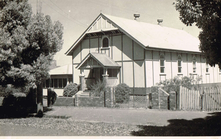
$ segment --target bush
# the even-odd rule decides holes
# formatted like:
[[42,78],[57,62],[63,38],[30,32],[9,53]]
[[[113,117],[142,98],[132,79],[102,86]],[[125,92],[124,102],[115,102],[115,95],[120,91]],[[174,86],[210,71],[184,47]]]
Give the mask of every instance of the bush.
[[129,86],[124,83],[120,84],[118,84],[115,89],[115,97],[116,103],[125,103],[129,101],[129,95],[131,91],[129,87]]
[[54,104],[57,98],[57,96],[56,92],[52,89],[47,90],[49,91],[48,98],[49,104],[52,105]]
[[193,76],[191,76],[189,77],[185,76],[181,78],[177,76],[171,79],[167,79],[163,81],[162,81],[159,83],[157,83],[157,86],[152,86],[151,88],[151,92],[156,92],[158,88],[162,86],[162,87],[165,91],[169,93],[170,92],[172,91],[179,92],[180,88],[180,86],[186,87],[186,88],[191,89],[195,89],[197,88],[197,84],[201,81],[202,78],[199,76],[195,79],[194,80]]
[[104,92],[106,90],[105,85],[106,87],[106,83],[100,80],[99,79],[96,83],[90,86],[91,91],[91,95],[94,96],[100,97],[101,96],[101,92]]
[[79,90],[78,89],[78,85],[75,83],[71,83],[67,85],[66,86],[64,89],[63,96],[67,97],[71,97],[75,95]]
[[2,104],[4,110],[4,114],[11,117],[21,117],[21,116],[23,117],[28,115],[28,111],[27,109],[28,105],[27,103],[26,94],[24,93],[12,93],[14,94],[10,94],[5,97]]

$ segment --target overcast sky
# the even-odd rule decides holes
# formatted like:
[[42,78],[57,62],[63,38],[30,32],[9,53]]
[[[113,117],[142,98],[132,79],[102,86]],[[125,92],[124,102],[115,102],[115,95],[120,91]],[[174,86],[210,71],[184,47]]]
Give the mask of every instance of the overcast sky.
[[[62,50],[56,54],[55,59],[57,61],[57,65],[60,66],[68,64],[71,64],[71,57],[64,54],[71,46],[75,41],[100,13],[100,12],[111,15],[130,19],[134,19],[133,14],[136,13],[140,13],[140,22],[146,22],[154,24],[157,24],[157,19],[163,19],[163,26],[165,26],[178,29],[182,29],[189,33],[195,37],[198,37],[199,31],[196,26],[189,27],[185,26],[179,19],[179,13],[175,9],[173,3],[176,0],[39,0],[41,3],[41,12],[46,15],[50,15],[53,21],[59,20],[63,25],[64,27],[64,34],[63,36],[64,42]],[[33,14],[37,13],[36,12],[36,8],[37,0],[29,0],[29,2],[32,6]]]

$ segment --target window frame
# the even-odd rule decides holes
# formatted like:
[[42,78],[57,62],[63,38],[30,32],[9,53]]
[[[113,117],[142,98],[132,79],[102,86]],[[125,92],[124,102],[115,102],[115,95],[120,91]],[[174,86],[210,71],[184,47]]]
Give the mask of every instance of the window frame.
[[[177,64],[177,66],[178,74],[182,74],[182,60],[181,55],[178,55]],[[180,61],[180,66],[179,64]],[[179,71],[180,68],[180,73]]]
[[[102,37],[101,42],[101,49],[108,49],[110,46],[110,41],[109,37],[105,35],[105,36]],[[108,46],[106,47],[103,46],[103,43],[104,39],[107,39],[108,43],[107,41]]]
[[193,68],[193,73],[196,74],[196,68],[197,70],[196,66],[197,62],[196,61],[196,57],[194,55],[192,64]]
[[[162,54],[161,53],[159,62],[160,66],[160,74],[165,74],[165,56]],[[163,68],[163,73],[162,71]],[[162,62],[162,63],[161,64],[161,62]]]
[[206,63],[206,72],[208,75],[209,71],[209,64]]

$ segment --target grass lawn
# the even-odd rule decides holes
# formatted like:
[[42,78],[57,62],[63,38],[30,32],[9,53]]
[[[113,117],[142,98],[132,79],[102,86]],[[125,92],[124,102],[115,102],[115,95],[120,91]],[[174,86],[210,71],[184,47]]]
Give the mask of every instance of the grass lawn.
[[49,116],[45,115],[44,117],[40,118],[33,117],[21,118],[10,118],[0,119],[0,129],[5,129],[0,131],[0,135],[3,136],[7,135],[8,136],[16,135],[17,136],[27,136],[31,135],[36,136],[44,136],[51,135],[49,136],[55,135],[62,136],[66,135],[67,136],[221,136],[221,112],[215,112],[204,118],[197,118],[189,120],[183,119],[168,119],[169,124],[164,126],[157,126],[152,124],[150,125],[135,125],[123,123],[109,123],[88,121],[78,121],[72,118],[64,117],[57,117]]

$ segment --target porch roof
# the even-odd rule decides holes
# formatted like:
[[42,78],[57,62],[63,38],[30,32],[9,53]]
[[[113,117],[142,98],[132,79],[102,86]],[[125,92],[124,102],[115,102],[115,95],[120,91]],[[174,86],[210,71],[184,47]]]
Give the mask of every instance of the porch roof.
[[[84,68],[85,63],[89,68],[92,67],[97,67],[99,66],[105,68],[120,68],[121,66],[119,65],[113,60],[105,54],[99,53],[89,53],[77,66],[76,68],[81,69],[79,68]],[[98,63],[94,63],[88,62],[91,58],[97,62]]]

